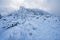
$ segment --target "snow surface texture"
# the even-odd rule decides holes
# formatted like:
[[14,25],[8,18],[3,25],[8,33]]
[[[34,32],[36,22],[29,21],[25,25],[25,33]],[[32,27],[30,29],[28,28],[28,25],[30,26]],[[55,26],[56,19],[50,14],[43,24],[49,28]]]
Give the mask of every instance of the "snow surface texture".
[[60,40],[60,20],[58,16],[55,16],[48,13],[44,11],[37,9],[29,9],[22,7],[21,6],[20,10],[12,12],[12,13],[6,16],[1,16],[0,14],[0,40]]

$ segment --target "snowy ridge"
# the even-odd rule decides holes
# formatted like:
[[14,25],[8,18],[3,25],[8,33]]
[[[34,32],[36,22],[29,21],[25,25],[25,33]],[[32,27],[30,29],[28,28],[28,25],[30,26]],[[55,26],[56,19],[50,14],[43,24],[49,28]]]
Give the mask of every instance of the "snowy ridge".
[[20,10],[12,12],[12,13],[6,16],[3,16],[3,18],[0,14],[0,33],[1,37],[0,35],[0,40],[60,40],[59,36],[60,38],[60,21],[59,17],[52,15],[44,11],[37,9],[26,9],[28,8],[21,7]]

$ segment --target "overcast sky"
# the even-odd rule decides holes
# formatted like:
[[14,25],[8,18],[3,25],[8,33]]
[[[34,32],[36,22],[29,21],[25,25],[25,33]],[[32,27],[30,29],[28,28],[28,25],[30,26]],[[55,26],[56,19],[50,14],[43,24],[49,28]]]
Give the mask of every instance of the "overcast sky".
[[8,8],[9,10],[9,8],[13,9],[17,9],[15,10],[19,9],[20,6],[24,6],[28,8],[36,8],[41,9],[47,11],[51,13],[58,13],[56,12],[60,13],[60,0],[0,0],[0,8]]

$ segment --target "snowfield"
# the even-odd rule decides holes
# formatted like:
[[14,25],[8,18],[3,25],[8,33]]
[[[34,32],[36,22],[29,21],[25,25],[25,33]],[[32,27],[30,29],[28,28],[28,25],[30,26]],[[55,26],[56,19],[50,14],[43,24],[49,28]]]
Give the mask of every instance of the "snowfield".
[[42,10],[36,9],[29,9],[22,7],[21,6],[20,10],[12,12],[10,12],[12,13],[6,16],[1,16],[0,14],[0,40],[60,40],[60,18],[59,20],[60,17],[58,16],[53,15],[46,12]]

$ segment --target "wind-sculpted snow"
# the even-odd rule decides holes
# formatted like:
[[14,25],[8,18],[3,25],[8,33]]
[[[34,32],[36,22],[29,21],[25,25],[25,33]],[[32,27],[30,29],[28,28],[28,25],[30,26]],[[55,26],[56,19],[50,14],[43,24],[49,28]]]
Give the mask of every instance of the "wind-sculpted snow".
[[37,9],[29,9],[21,7],[20,10],[12,12],[12,13],[6,16],[1,16],[0,14],[0,40],[60,40],[60,20],[58,16],[55,16],[48,13],[44,11]]

